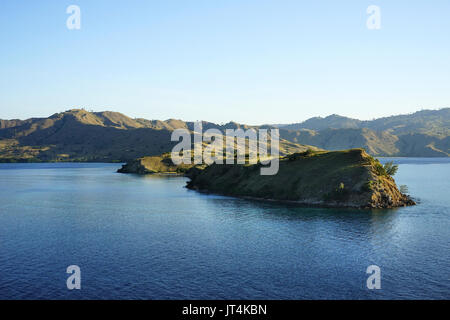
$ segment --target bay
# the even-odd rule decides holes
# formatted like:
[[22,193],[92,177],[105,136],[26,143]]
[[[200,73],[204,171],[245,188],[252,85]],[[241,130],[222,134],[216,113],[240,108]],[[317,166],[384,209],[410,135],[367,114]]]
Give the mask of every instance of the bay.
[[[0,299],[450,299],[450,159],[382,158],[382,162],[392,160],[401,166],[395,178],[398,185],[407,185],[411,196],[419,202],[417,206],[386,210],[369,210],[313,208],[203,194],[183,188],[188,179],[182,177],[125,175],[116,173],[121,164],[74,163],[0,164]],[[81,267],[82,290],[68,290],[66,285],[68,265],[77,265]],[[381,267],[381,290],[369,290],[366,286],[366,269],[370,264]]]

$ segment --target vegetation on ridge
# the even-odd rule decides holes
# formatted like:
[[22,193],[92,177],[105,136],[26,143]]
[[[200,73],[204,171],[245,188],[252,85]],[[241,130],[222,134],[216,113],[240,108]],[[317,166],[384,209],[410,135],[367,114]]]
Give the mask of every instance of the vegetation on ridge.
[[[78,161],[91,162],[124,162],[146,156],[154,156],[171,151],[175,143],[170,138],[173,130],[181,128],[192,130],[195,123],[172,119],[164,121],[157,120],[133,119],[117,112],[91,112],[81,109],[74,109],[55,114],[47,118],[33,118],[25,120],[0,120],[0,162]],[[308,148],[331,150],[339,150],[355,148],[363,148],[372,156],[450,157],[450,108],[439,110],[425,110],[413,114],[390,117],[368,121],[362,121],[334,115],[326,118],[313,118],[302,123],[291,125],[280,125],[280,150],[283,155],[304,151]],[[267,128],[273,126],[250,126],[231,122],[221,125],[203,121],[203,130],[216,128],[222,131],[229,129]]]
[[[181,128],[193,130],[193,123],[172,119],[165,121],[138,119],[132,119],[122,114],[114,112],[90,112],[78,109],[74,109],[61,113],[55,114],[48,118],[21,120],[1,120],[0,125],[0,162],[78,161],[83,162],[125,162],[146,156],[156,156],[170,151],[178,143],[170,141],[173,130]],[[297,143],[280,139],[280,154],[286,154],[305,150],[309,147],[319,149],[314,147],[301,145]],[[203,121],[204,130],[215,127],[223,130],[229,128],[240,128],[241,126],[235,123],[230,123],[220,126]],[[243,125],[244,129],[249,128]]]
[[[191,178],[187,186],[193,189],[227,195],[286,201],[291,201],[297,203],[334,206],[378,208],[387,208],[415,204],[410,198],[399,191],[393,179],[379,162],[361,149],[353,149],[341,151],[311,151],[290,155],[280,159],[280,167],[278,173],[272,176],[262,176],[259,171],[260,164],[252,165],[220,165],[214,164],[203,169],[193,168],[187,172],[187,176]],[[384,169],[383,173],[378,170],[379,166]]]

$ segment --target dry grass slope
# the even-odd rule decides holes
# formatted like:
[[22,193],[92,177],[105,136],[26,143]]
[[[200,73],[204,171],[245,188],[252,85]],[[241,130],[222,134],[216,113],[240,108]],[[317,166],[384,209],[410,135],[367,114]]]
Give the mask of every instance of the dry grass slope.
[[280,168],[278,174],[271,176],[260,175],[260,165],[212,165],[202,170],[193,168],[187,174],[191,179],[187,186],[193,189],[227,195],[276,200],[289,201],[297,203],[314,205],[374,208],[387,208],[415,204],[412,200],[398,190],[392,177],[380,172],[377,168],[382,165],[360,148],[351,150],[327,152],[325,151],[298,153],[280,159]]

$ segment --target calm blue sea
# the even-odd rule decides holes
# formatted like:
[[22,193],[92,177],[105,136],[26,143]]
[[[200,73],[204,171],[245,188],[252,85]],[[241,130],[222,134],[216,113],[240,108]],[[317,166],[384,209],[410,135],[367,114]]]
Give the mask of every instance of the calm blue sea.
[[[365,211],[361,210],[309,208],[201,194],[185,189],[186,178],[176,177],[126,175],[115,173],[120,164],[0,164],[0,299],[450,299],[450,159],[427,159],[397,158],[400,167],[396,177],[397,183],[408,185],[409,193],[420,202],[417,206],[390,210]],[[366,286],[366,269],[370,264],[381,267],[381,290],[369,290]],[[68,291],[66,267],[77,264],[81,269],[81,290]]]

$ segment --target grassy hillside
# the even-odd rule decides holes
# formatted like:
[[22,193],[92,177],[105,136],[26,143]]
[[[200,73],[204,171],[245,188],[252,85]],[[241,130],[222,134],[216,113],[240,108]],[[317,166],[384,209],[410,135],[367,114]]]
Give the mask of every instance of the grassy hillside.
[[441,157],[450,157],[450,108],[438,110],[424,110],[411,114],[386,117],[369,121],[365,121],[334,115],[323,118],[317,117],[298,123],[287,125],[279,125],[281,137],[293,142],[312,145],[329,150],[336,150],[352,148],[363,148],[372,155],[379,156]]
[[351,148],[363,148],[370,154],[376,156],[393,156],[416,157],[446,157],[450,156],[450,136],[446,136],[442,137],[428,134],[418,133],[412,133],[399,135],[395,135],[387,131],[376,131],[365,128],[360,128],[356,129],[325,129],[320,131],[306,130],[288,130],[280,129],[280,136],[285,139],[292,142],[316,146],[323,149],[330,150],[339,150]]
[[445,137],[450,135],[450,107],[438,110],[424,110],[416,112],[412,114],[394,116],[381,118],[370,121],[364,121],[359,127],[366,127],[373,130],[384,131],[388,131],[393,134],[398,135],[419,133],[420,134],[432,135],[440,137]]
[[[172,131],[179,128],[194,129],[194,123],[171,119],[165,121],[140,119],[133,119],[117,112],[90,112],[80,109],[73,109],[44,118],[33,118],[25,120],[0,120],[0,162],[57,161],[80,161],[125,162],[145,156],[152,156],[171,151],[176,143],[169,141]],[[450,108],[435,111],[425,110],[409,115],[395,116],[369,121],[363,121],[334,115],[324,118],[313,118],[303,123],[287,126],[281,124],[280,135],[280,153],[284,155],[304,151],[309,148],[316,149],[339,150],[353,148],[363,148],[370,154],[376,156],[445,157],[450,156]],[[272,126],[250,126],[233,122],[219,125],[214,123],[202,121],[203,130],[216,128],[223,132],[227,129],[267,128]]]
[[299,153],[282,158],[278,174],[271,176],[260,175],[260,165],[212,165],[202,169],[192,168],[187,174],[191,179],[188,183],[188,188],[227,195],[277,200],[290,201],[298,203],[332,206],[378,208],[385,208],[415,204],[415,203],[399,191],[392,177],[385,173],[380,163],[361,149],[352,149],[347,151]]
[[118,171],[120,173],[150,174],[159,173],[168,174],[166,173],[177,174],[182,174],[195,165],[188,164],[174,165],[170,157],[170,153],[168,153],[158,156],[149,156],[140,158],[133,160],[122,166]]
[[5,128],[0,130],[0,161],[6,162],[23,161],[103,161],[107,162],[118,161],[127,161],[145,155],[159,154],[169,151],[174,144],[170,142],[171,131],[164,129],[155,129],[123,116],[106,113],[102,116],[80,110],[76,110],[55,115],[49,118],[27,121],[18,126]]
[[[158,155],[171,151],[176,142],[171,141],[172,130],[179,128],[193,128],[193,123],[172,119],[165,121],[138,119],[132,119],[120,113],[112,112],[90,112],[83,110],[75,109],[61,113],[55,114],[48,118],[36,118],[25,120],[2,120],[0,131],[0,162],[62,161],[126,162],[140,157]],[[279,142],[281,154],[304,151],[309,147],[283,140]],[[214,127],[221,129],[236,127],[236,124],[231,123],[221,126],[203,121],[204,130]]]
[[301,141],[307,142],[313,145],[320,146],[324,149],[329,150],[339,150],[353,148],[363,148],[370,154],[376,155],[383,154],[394,154],[399,152],[399,149],[396,147],[397,137],[385,132],[381,132],[377,133],[368,129],[326,129],[318,132],[310,130],[297,130],[299,131],[286,130],[280,129],[280,136],[286,139],[297,143]]
[[285,125],[277,125],[280,127],[287,130],[291,130],[308,129],[317,131],[330,128],[339,129],[359,128],[363,121],[358,120],[333,114],[324,118],[320,117],[314,117],[307,120],[303,122]]
[[446,136],[450,135],[450,108],[445,108],[438,110],[424,110],[409,114],[386,117],[365,121],[350,118],[337,115],[331,115],[325,118],[319,117],[315,117],[299,123],[280,125],[276,126],[288,130],[293,130],[308,129],[316,131],[327,129],[348,129],[367,128],[376,131],[388,131],[393,134],[397,135],[411,133],[418,133],[442,136]]

